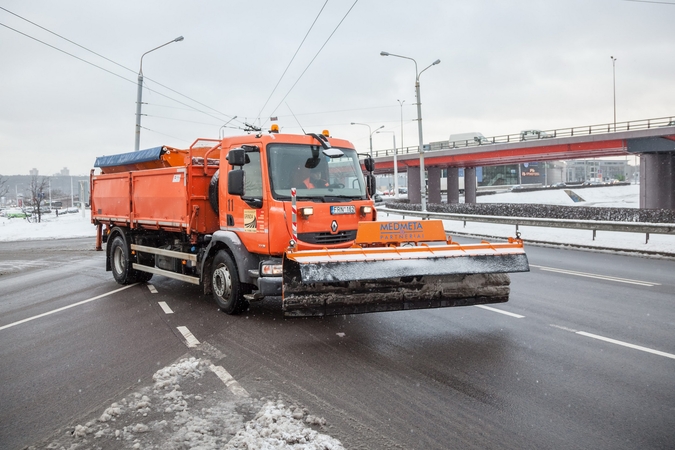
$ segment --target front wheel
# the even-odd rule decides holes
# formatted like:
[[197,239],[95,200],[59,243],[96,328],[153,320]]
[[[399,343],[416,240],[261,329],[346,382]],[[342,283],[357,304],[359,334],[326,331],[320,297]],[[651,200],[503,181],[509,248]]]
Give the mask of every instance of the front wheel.
[[248,308],[248,302],[243,298],[244,290],[237,273],[236,266],[230,255],[225,251],[221,250],[216,255],[213,262],[212,281],[212,287],[214,299],[221,310],[228,314],[238,314],[244,311]]

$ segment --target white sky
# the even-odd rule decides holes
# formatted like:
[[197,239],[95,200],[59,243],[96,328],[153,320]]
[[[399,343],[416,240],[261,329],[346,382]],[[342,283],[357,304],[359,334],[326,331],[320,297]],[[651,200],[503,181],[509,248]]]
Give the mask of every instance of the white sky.
[[[397,145],[401,145],[401,112],[403,116],[403,142],[410,147],[418,142],[414,90],[415,66],[411,60],[379,56],[380,50],[417,59],[419,71],[439,58],[442,62],[421,74],[424,142],[446,140],[449,134],[480,130],[486,136],[515,133],[528,128],[551,129],[613,122],[612,56],[616,57],[616,94],[617,122],[670,116],[675,102],[675,61],[673,57],[675,4],[618,0],[514,0],[510,1],[402,0],[329,0],[270,101],[263,107],[325,2],[321,0],[255,1],[176,0],[95,2],[83,0],[4,0],[0,10],[0,175],[27,174],[34,166],[43,175],[51,175],[67,166],[73,175],[88,174],[97,156],[133,151],[137,76],[141,54],[181,35],[186,38],[146,55],[142,62],[147,87],[155,91],[144,90],[141,149],[161,145],[186,147],[198,137],[218,138],[221,126],[235,115],[239,117],[229,125],[242,126],[242,122],[270,124],[268,118],[275,114],[283,131],[301,132],[291,110],[307,132],[329,129],[332,135],[349,139],[362,151],[368,150],[368,127],[349,124],[356,121],[396,132]],[[132,70],[125,70],[11,14],[8,10]],[[374,149],[391,148],[392,133],[373,135]],[[113,72],[116,76],[7,28],[14,29]],[[156,85],[163,84],[203,105]],[[227,127],[225,135],[242,133]]]

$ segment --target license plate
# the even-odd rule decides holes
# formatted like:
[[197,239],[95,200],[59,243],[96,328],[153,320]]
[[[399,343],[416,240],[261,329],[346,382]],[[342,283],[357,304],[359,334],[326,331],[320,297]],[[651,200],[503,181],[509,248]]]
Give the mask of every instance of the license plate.
[[330,207],[330,211],[331,215],[350,214],[355,214],[355,206],[353,205],[349,205],[347,206],[332,206]]

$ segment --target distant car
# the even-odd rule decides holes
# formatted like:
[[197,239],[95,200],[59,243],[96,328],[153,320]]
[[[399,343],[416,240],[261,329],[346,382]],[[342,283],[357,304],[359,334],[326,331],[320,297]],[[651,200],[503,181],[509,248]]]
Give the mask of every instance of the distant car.
[[492,142],[481,133],[477,132],[469,132],[465,133],[453,134],[449,136],[449,142],[452,148],[463,147],[471,145],[476,145],[489,144]]
[[538,139],[551,138],[555,137],[551,134],[540,130],[533,129],[531,130],[525,130],[521,131],[520,136],[521,141]]
[[27,214],[21,209],[17,208],[13,208],[5,211],[5,217],[10,218],[26,218]]
[[559,182],[554,184],[550,187],[558,188],[565,187],[568,186],[563,182]]
[[373,197],[373,198],[375,205],[384,205],[385,202],[384,201],[383,197],[378,193],[376,193]]
[[520,185],[515,185],[511,187],[510,190],[513,191],[523,190],[524,188],[524,186]]

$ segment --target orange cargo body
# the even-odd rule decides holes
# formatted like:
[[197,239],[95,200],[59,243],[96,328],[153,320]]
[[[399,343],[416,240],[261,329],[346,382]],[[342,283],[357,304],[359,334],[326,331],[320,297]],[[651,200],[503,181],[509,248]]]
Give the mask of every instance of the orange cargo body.
[[141,228],[183,232],[189,235],[214,233],[219,227],[218,218],[209,203],[208,190],[210,180],[217,167],[210,167],[205,171],[203,166],[188,164],[187,166],[140,170],[136,171],[93,175],[91,183],[92,222],[126,226],[133,229]]

